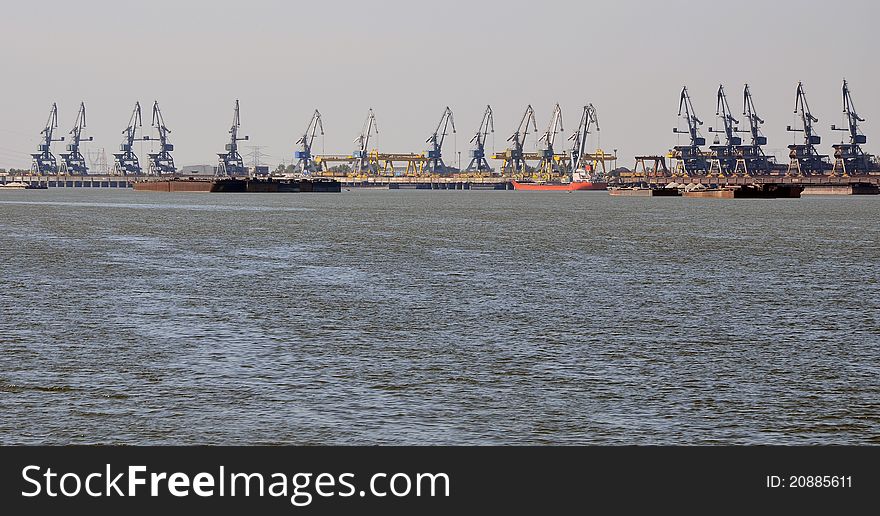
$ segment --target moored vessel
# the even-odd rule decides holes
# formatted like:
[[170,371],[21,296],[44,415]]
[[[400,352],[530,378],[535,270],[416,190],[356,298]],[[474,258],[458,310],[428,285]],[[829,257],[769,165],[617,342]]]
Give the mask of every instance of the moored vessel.
[[570,191],[593,190],[607,190],[607,183],[599,181],[581,181],[559,182],[517,181],[516,179],[512,183],[515,190],[553,191]]
[[681,196],[680,190],[676,188],[660,188],[638,187],[618,187],[610,187],[608,190],[610,195],[615,196],[646,197],[652,197],[656,196],[669,197]]
[[35,184],[16,181],[0,184],[0,189],[13,190],[38,190],[47,189],[46,185]]
[[762,184],[760,185],[726,186],[714,188],[685,188],[682,194],[685,197],[718,198],[730,199],[757,198],[769,199],[786,198],[799,198],[805,187],[798,185]]
[[335,179],[323,178],[300,179],[250,178],[236,178],[229,177],[216,179],[188,178],[180,178],[145,180],[136,182],[133,187],[135,191],[173,192],[209,192],[232,193],[278,193],[321,192],[334,193],[341,192],[341,183]]

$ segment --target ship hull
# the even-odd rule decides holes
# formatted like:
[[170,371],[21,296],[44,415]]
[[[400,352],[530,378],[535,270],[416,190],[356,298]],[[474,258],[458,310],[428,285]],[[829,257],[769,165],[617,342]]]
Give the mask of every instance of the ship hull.
[[512,181],[514,190],[537,191],[586,191],[607,190],[607,183],[603,182],[578,181],[574,181],[566,183],[556,182],[546,182],[542,183],[536,182],[528,182]]

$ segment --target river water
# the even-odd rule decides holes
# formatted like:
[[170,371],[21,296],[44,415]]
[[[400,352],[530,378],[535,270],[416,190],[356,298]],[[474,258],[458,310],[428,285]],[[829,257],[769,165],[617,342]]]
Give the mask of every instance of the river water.
[[347,191],[340,194],[175,194],[98,190],[0,191],[0,444],[126,443],[131,444],[880,444],[880,197],[809,197],[798,200],[730,200],[663,198],[609,198],[605,192]]

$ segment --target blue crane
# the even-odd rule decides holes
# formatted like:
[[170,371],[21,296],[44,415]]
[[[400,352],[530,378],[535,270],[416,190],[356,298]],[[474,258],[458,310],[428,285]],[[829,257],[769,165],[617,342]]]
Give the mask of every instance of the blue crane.
[[57,127],[57,105],[53,102],[46,125],[41,132],[41,142],[38,147],[38,152],[31,154],[32,158],[32,172],[41,175],[53,175],[58,173],[58,168],[56,159],[51,150],[51,142],[64,141],[64,137],[57,139],[53,138],[54,131]]
[[588,137],[591,131],[591,126],[595,125],[596,130],[599,131],[598,121],[596,111],[593,105],[590,103],[583,107],[582,115],[577,130],[567,139],[572,142],[572,147],[570,151],[570,159],[572,178],[579,174],[585,173],[585,164],[583,161],[587,154],[587,143]]
[[839,173],[846,176],[851,173],[864,174],[876,168],[871,155],[865,153],[861,146],[866,143],[866,137],[859,128],[859,123],[866,121],[856,113],[847,80],[844,80],[842,88],[843,110],[847,120],[847,127],[841,128],[832,125],[831,130],[849,132],[849,142],[833,145],[835,158],[834,173]]
[[430,173],[437,173],[441,174],[447,172],[447,168],[442,159],[442,147],[449,128],[451,125],[452,133],[456,132],[454,123],[452,110],[447,106],[444,110],[436,129],[426,141],[431,146],[426,150],[427,164],[427,168]]
[[370,136],[374,133],[378,135],[378,130],[374,112],[370,107],[367,118],[364,123],[361,133],[355,140],[359,147],[354,151],[352,156],[355,160],[355,171],[359,174],[366,169],[370,173],[377,173],[376,167],[372,165],[369,159],[369,144]]
[[802,82],[799,81],[796,92],[796,100],[794,112],[801,119],[801,128],[795,128],[787,125],[787,132],[803,132],[803,143],[789,145],[790,157],[789,174],[795,173],[801,175],[810,175],[822,172],[832,167],[826,160],[828,156],[819,154],[816,148],[821,142],[821,137],[815,133],[812,124],[820,120],[811,113]]
[[303,135],[297,140],[296,144],[301,146],[301,150],[295,152],[294,156],[297,161],[297,167],[302,174],[309,175],[318,169],[312,153],[312,145],[319,129],[322,136],[324,135],[324,131],[320,112],[316,109]]
[[120,153],[114,153],[114,170],[116,175],[140,175],[142,171],[138,158],[134,152],[134,143],[137,129],[142,126],[141,113],[141,108],[139,102],[136,102],[128,125],[126,129],[122,131],[124,138],[123,142],[120,146]]
[[722,173],[728,174],[734,171],[736,166],[738,147],[742,145],[742,139],[736,134],[744,131],[738,128],[739,121],[733,116],[724,90],[723,85],[719,85],[716,98],[716,117],[720,118],[724,129],[714,129],[711,127],[707,128],[710,133],[725,134],[725,141],[723,145],[719,145],[716,138],[716,144],[709,147],[713,155],[713,164],[717,163]]
[[492,171],[486,158],[485,147],[486,139],[489,133],[494,133],[494,124],[493,113],[490,105],[487,105],[480,125],[477,131],[469,142],[475,146],[470,152],[471,161],[465,170],[469,172],[481,172]]
[[551,174],[558,171],[559,167],[555,157],[554,143],[556,135],[564,130],[563,125],[562,112],[558,102],[554,108],[551,116],[551,120],[544,134],[539,138],[538,143],[544,145],[540,150],[540,161],[537,168],[547,174]]
[[696,116],[686,85],[681,91],[678,116],[686,121],[687,131],[674,126],[673,133],[680,134],[688,134],[690,144],[673,146],[674,156],[678,161],[677,171],[687,173],[703,173],[707,171],[707,162],[701,150],[701,146],[705,145],[705,138],[699,134],[699,126],[704,123]]
[[158,152],[152,153],[148,153],[149,163],[149,174],[156,175],[175,174],[176,168],[171,153],[174,149],[174,145],[168,142],[168,135],[171,131],[165,124],[164,118],[159,108],[158,101],[154,101],[152,112],[152,119],[151,126],[157,129],[158,138],[153,138],[146,135],[143,139],[149,141],[159,141],[159,148]]
[[533,107],[528,105],[516,130],[507,140],[511,145],[505,154],[504,172],[509,173],[517,172],[522,173],[526,172],[527,165],[524,154],[524,146],[530,126],[534,132],[537,132]]
[[763,148],[767,143],[767,139],[762,133],[760,127],[766,122],[758,115],[749,85],[745,83],[743,93],[743,113],[749,125],[750,143],[738,147],[738,156],[736,172],[749,175],[754,174],[769,174],[771,170],[775,166],[773,158],[765,155]]
[[62,173],[77,175],[88,175],[88,168],[85,159],[80,149],[80,145],[83,140],[92,141],[95,139],[91,136],[84,139],[82,135],[83,130],[86,126],[86,112],[84,102],[81,103],[74,126],[70,132],[71,138],[70,143],[65,147],[67,152],[60,155],[62,160],[61,169]]
[[230,135],[229,143],[226,144],[224,153],[218,153],[219,163],[217,175],[226,176],[239,176],[247,174],[244,166],[242,157],[238,150],[238,142],[250,140],[248,136],[241,137],[237,136],[240,128],[240,115],[239,100],[236,98],[233,119],[231,127],[228,131]]

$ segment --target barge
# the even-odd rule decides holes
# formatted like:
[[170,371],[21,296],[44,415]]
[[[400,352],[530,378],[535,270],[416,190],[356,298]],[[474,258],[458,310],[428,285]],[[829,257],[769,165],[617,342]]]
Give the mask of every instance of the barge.
[[232,193],[304,193],[311,192],[334,193],[341,192],[341,183],[334,179],[324,178],[302,179],[283,179],[229,178],[213,179],[191,178],[170,178],[172,179],[146,180],[135,182],[133,188],[137,191],[170,192],[199,192]]

